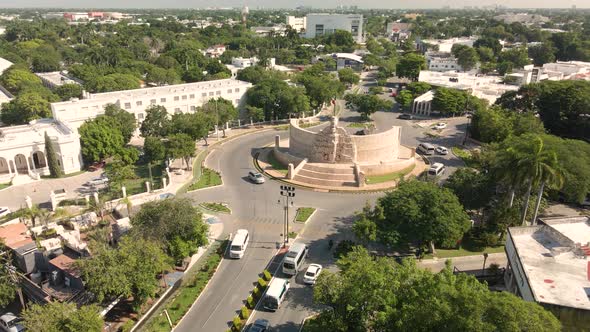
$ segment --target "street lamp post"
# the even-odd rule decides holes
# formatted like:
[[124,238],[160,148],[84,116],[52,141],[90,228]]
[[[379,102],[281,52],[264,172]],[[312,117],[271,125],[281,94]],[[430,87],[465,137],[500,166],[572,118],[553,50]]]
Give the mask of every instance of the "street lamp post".
[[488,253],[486,252],[483,253],[484,260],[482,270],[482,274],[485,275],[486,262],[488,257]]
[[280,194],[283,198],[284,218],[284,235],[283,233],[284,246],[286,246],[289,240],[289,203],[293,206],[293,199],[295,196],[295,188],[290,186],[280,185]]

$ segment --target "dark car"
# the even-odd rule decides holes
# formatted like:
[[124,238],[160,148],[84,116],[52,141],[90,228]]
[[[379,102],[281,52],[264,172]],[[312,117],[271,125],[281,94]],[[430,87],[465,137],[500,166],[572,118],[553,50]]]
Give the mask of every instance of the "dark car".
[[268,330],[269,326],[269,321],[265,319],[257,319],[251,326],[249,330],[247,331],[252,332],[264,332]]
[[412,120],[414,118],[411,114],[403,113],[405,114],[400,114],[398,118],[401,119]]

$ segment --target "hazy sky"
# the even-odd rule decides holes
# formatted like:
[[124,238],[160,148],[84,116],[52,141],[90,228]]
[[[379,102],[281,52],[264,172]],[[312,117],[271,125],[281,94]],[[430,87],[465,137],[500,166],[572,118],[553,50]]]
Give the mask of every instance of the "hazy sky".
[[356,5],[360,8],[436,8],[447,6],[454,8],[460,8],[464,6],[481,6],[497,4],[515,8],[553,8],[557,7],[568,8],[575,4],[578,8],[590,8],[590,0],[562,0],[558,1],[552,0],[363,0],[351,1],[329,0],[252,0],[248,1],[240,0],[174,0],[170,1],[160,0],[103,0],[99,1],[93,0],[0,0],[0,7],[53,7],[82,8],[204,8],[212,6],[223,7],[239,7],[246,5],[253,9],[260,6],[268,8],[293,8],[299,5],[305,5],[317,8],[333,8],[339,5]]

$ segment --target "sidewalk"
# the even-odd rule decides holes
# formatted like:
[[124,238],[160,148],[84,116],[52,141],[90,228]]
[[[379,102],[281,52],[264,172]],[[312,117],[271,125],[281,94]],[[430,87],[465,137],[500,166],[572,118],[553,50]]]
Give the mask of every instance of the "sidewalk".
[[[484,259],[483,255],[473,255],[471,256],[467,256],[448,258],[451,262],[451,268],[456,268],[462,271],[478,270],[483,268]],[[444,269],[447,258],[443,258],[441,259],[428,259],[417,262],[418,266],[432,271],[433,272],[438,272]],[[507,259],[505,253],[493,253],[488,255],[486,262],[486,267],[488,267],[492,264],[497,264],[501,267],[506,267]]]

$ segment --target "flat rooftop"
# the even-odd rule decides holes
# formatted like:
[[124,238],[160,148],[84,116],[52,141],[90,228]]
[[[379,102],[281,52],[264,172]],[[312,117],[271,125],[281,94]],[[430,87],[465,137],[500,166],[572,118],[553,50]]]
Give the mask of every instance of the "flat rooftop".
[[541,220],[542,224],[532,227],[511,227],[509,231],[519,258],[533,294],[536,301],[543,303],[576,308],[590,311],[590,301],[589,258],[580,247],[587,246],[590,241],[590,217],[568,217],[566,218],[550,218]]
[[35,144],[45,144],[44,133],[46,132],[53,139],[60,141],[65,138],[70,139],[75,136],[69,136],[75,133],[61,122],[51,119],[39,119],[28,124],[15,126],[0,127],[0,151],[13,149],[14,147]]
[[56,72],[35,73],[35,75],[47,81],[56,86],[60,86],[66,84],[81,84],[78,80],[71,78],[59,71],[54,71]]

